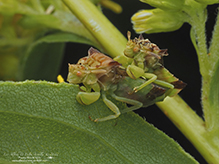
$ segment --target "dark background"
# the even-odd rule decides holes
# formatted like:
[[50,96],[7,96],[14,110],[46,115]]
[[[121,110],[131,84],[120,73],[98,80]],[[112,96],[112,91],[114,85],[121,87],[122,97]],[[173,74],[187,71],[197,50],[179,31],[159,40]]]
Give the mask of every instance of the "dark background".
[[[143,34],[144,38],[148,38],[151,42],[156,44],[162,49],[168,48],[169,57],[164,57],[164,63],[166,68],[177,77],[187,83],[186,88],[179,94],[190,106],[198,115],[202,117],[203,113],[202,113],[200,97],[201,95],[201,77],[199,71],[199,67],[196,53],[190,39],[190,24],[185,24],[178,30],[173,32],[153,34]],[[149,122],[175,140],[190,154],[197,160],[202,164],[206,163],[205,161],[199,153],[193,146],[173,124],[159,109],[156,105],[154,105],[147,108],[142,108],[134,111],[143,117]],[[130,21],[131,16],[139,10],[141,9],[152,8],[144,3],[142,3],[137,0],[113,0],[120,4],[123,8],[123,12],[120,14],[116,14],[111,11],[107,9],[103,9],[103,12],[114,25],[121,31],[125,37],[128,30],[132,32],[132,38],[139,36],[132,29],[132,25]],[[76,63],[80,57],[87,56],[87,52],[90,46],[81,44],[68,43],[66,49],[65,57],[63,61],[61,72],[65,79],[66,79],[68,71],[68,63]],[[208,14],[209,12],[208,20],[206,24],[208,36],[208,43],[211,37],[211,33],[214,24],[217,11],[217,5],[213,5],[208,7]]]

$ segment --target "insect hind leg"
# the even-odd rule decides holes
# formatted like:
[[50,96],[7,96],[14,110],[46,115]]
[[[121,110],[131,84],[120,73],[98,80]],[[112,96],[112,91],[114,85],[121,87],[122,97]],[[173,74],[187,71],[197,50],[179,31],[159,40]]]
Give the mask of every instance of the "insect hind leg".
[[113,102],[108,99],[107,98],[105,92],[102,92],[102,97],[104,102],[110,110],[114,112],[115,113],[114,115],[110,115],[102,118],[98,118],[92,121],[96,122],[100,122],[109,120],[117,118],[120,114],[121,114],[119,109]]
[[150,73],[144,73],[144,75],[142,77],[146,79],[149,79],[147,80],[142,84],[141,85],[136,87],[133,89],[135,93],[136,92],[137,92],[148,85],[154,82],[157,78],[158,77],[154,74]]
[[143,105],[142,103],[136,100],[130,99],[123,97],[122,97],[115,95],[112,91],[111,95],[113,98],[119,101],[124,102],[133,106],[129,107],[128,107],[122,110],[121,113],[125,113],[138,109],[142,107]]
[[146,81],[146,82],[142,84],[141,85],[136,87],[133,89],[135,93],[136,92],[137,92],[145,87],[151,83],[154,83],[163,87],[171,89],[174,89],[174,85],[171,84],[167,82],[161,80],[157,80],[157,76],[155,74],[149,73],[145,73],[142,77],[146,79],[149,79],[147,80]]
[[160,80],[156,80],[152,83],[154,83],[163,87],[171,89],[174,89],[174,85],[171,84],[167,82]]

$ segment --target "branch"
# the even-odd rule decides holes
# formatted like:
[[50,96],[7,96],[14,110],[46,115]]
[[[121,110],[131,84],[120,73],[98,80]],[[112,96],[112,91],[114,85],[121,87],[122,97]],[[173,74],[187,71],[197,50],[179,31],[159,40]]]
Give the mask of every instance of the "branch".
[[175,125],[196,148],[209,163],[217,163],[219,160],[219,153],[217,149],[215,147],[214,143],[209,142],[209,139],[207,134],[208,132],[205,126],[205,122],[189,107],[180,96],[179,97],[178,95],[171,98],[167,97],[164,102],[155,103],[157,104],[157,105],[164,113]]
[[123,51],[125,48],[127,41],[126,39],[110,21],[98,10],[96,6],[89,1],[87,0],[62,0],[66,5],[72,12],[84,25],[90,32],[99,42],[107,53],[111,55],[113,57],[115,57],[119,55],[123,55]]

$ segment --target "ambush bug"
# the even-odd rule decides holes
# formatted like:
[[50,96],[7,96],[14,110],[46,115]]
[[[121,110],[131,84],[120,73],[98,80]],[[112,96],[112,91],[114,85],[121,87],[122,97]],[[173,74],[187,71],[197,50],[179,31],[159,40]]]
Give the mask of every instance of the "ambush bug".
[[[146,107],[155,103],[159,101],[163,101],[165,97],[169,94],[170,87],[163,85],[163,86],[156,83],[149,82],[146,86],[145,83],[147,82],[146,78],[132,78],[127,74],[127,70],[118,62],[105,55],[94,48],[90,48],[88,51],[88,56],[82,58],[75,64],[69,64],[69,72],[67,80],[69,83],[78,84],[83,84],[80,88],[81,91],[77,94],[76,98],[79,103],[84,105],[88,105],[98,100],[101,95],[103,100],[103,101],[114,113],[114,114],[102,118],[98,118],[91,121],[98,122],[105,121],[116,118],[122,113],[128,112],[137,109],[141,107]],[[106,95],[110,95],[110,96],[118,101],[124,102],[133,106],[127,107],[121,111],[115,104],[106,97]],[[141,86],[144,85],[138,92],[133,92],[133,88],[137,86]]]
[[152,82],[159,85],[159,86],[166,87],[171,89],[168,96],[173,96],[180,92],[186,85],[185,83],[181,81],[172,74],[163,66],[162,61],[163,56],[168,56],[167,49],[160,49],[156,44],[152,43],[147,39],[144,39],[142,35],[139,36],[139,38],[130,39],[131,37],[131,32],[127,32],[128,40],[126,47],[124,51],[124,55],[130,59],[131,59],[131,61],[127,66],[124,62],[123,64],[122,62],[126,60],[120,60],[119,56],[118,58],[114,60],[117,60],[121,63],[125,66],[126,65],[126,71],[130,78],[136,79],[140,77],[147,79],[147,81],[141,85],[134,88],[135,93],[136,92],[140,90]]

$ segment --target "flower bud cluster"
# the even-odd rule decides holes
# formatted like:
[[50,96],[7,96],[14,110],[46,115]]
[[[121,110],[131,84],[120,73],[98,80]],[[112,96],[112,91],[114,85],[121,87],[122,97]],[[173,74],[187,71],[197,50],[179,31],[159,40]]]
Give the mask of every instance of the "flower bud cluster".
[[180,28],[185,22],[189,22],[191,25],[191,22],[195,20],[197,17],[198,13],[204,13],[206,6],[209,4],[219,3],[219,0],[139,0],[156,8],[152,9],[146,10],[142,10],[136,13],[132,16],[131,21],[132,21],[134,30],[138,33],[152,33],[167,32],[176,30]]
[[138,12],[132,16],[131,20],[134,26],[133,26],[135,31],[138,33],[150,33],[167,32],[179,29],[183,24],[184,23],[186,18],[184,13],[178,12],[168,11],[157,8],[149,10],[142,10]]

